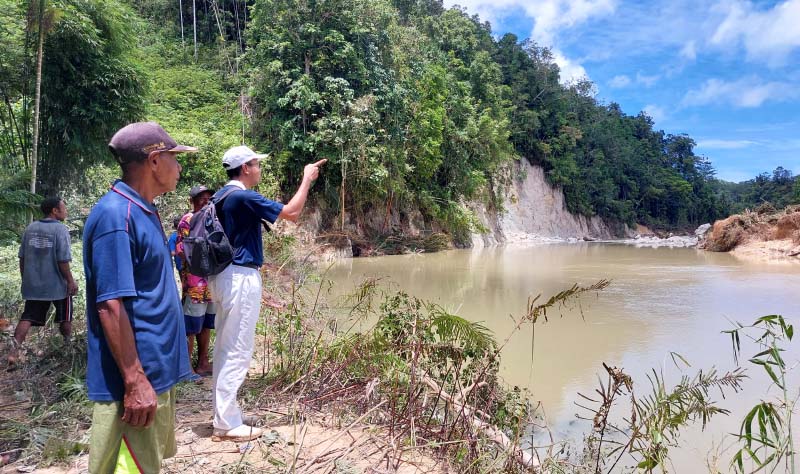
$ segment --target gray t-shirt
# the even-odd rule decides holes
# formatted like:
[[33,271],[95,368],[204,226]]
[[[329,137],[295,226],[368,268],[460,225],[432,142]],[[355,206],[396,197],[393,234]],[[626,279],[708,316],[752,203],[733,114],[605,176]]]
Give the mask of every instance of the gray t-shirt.
[[70,239],[67,227],[57,220],[48,218],[33,222],[25,230],[19,252],[19,257],[24,259],[24,269],[21,288],[23,300],[55,301],[66,298],[67,294],[66,280],[58,268],[58,263],[71,261]]

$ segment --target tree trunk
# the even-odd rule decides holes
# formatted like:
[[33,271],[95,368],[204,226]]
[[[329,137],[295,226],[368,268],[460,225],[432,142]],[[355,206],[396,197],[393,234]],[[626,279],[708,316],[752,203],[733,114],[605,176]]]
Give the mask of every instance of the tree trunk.
[[[310,76],[310,71],[311,59],[310,52],[306,51],[304,54],[304,68],[306,76]],[[306,109],[302,109],[302,118],[304,134],[306,134],[308,121]]]
[[243,43],[242,34],[241,35],[242,30],[240,22],[239,9],[239,5],[238,0],[234,0],[233,7],[234,5],[235,20],[237,32],[237,36],[239,45],[239,54],[241,55],[244,51],[244,47]]
[[179,0],[179,11],[180,17],[181,35],[182,45],[185,49],[184,25],[184,22],[182,4],[182,0]]
[[346,182],[346,163],[343,158],[344,158],[344,153],[342,147],[341,156],[341,174],[342,178],[341,187],[341,229],[343,233],[345,229],[345,204]]
[[193,25],[194,47],[194,56],[196,62],[198,57],[197,44],[197,32],[196,9],[196,0],[192,0],[193,16]]
[[39,9],[39,16],[37,60],[36,81],[35,89],[34,112],[33,135],[31,169],[31,178],[30,193],[36,193],[36,187],[38,156],[39,130],[40,114],[41,89],[43,54],[44,28],[43,21],[45,5],[46,0],[40,0]]

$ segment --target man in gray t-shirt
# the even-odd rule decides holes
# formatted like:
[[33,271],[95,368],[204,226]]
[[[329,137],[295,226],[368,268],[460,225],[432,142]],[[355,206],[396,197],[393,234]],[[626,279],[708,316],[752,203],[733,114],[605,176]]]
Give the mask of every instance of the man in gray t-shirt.
[[68,343],[71,333],[72,307],[72,297],[78,290],[70,270],[71,253],[69,232],[63,223],[67,216],[67,211],[64,201],[57,197],[52,197],[44,200],[40,206],[45,218],[33,222],[25,230],[19,252],[20,271],[22,279],[21,292],[26,304],[14,335],[15,346],[8,356],[8,365],[13,366],[17,363],[19,355],[18,349],[24,341],[31,326],[42,326],[46,323],[47,313],[51,304],[56,308],[56,319],[59,323],[62,336]]

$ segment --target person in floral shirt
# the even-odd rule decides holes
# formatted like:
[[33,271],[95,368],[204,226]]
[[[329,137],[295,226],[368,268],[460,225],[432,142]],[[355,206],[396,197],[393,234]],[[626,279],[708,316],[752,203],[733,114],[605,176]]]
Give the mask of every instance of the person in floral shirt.
[[[183,265],[180,271],[183,293],[183,308],[189,355],[191,361],[196,339],[198,351],[197,363],[194,367],[195,373],[203,377],[212,375],[212,366],[209,362],[208,354],[211,332],[215,327],[215,321],[216,309],[211,297],[207,282],[205,279],[189,273],[187,265]],[[176,254],[185,261],[183,240],[189,236],[191,219],[193,214],[201,209],[209,202],[213,192],[203,185],[191,187],[190,197],[193,210],[182,217],[178,226],[177,235]]]

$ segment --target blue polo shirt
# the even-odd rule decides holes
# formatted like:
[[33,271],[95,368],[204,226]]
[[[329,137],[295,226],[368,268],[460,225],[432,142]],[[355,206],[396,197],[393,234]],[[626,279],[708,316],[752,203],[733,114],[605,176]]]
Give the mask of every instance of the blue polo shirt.
[[99,320],[96,304],[113,299],[122,299],[133,330],[139,359],[146,375],[156,393],[161,394],[191,375],[182,310],[172,267],[172,261],[167,242],[156,208],[123,182],[118,180],[93,208],[86,222],[83,238],[86,285],[88,340],[87,382],[89,399],[95,401],[122,401],[124,394],[124,386],[121,374],[111,353]]
[[[237,265],[254,265],[259,266],[263,265],[262,218],[272,224],[276,221],[284,206],[283,204],[272,201],[252,190],[243,190],[239,189],[226,197],[221,206],[220,222],[234,249],[234,256],[233,263]],[[214,195],[215,199],[237,186],[228,183]]]

